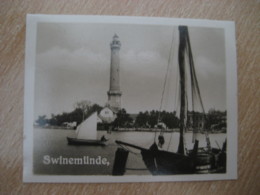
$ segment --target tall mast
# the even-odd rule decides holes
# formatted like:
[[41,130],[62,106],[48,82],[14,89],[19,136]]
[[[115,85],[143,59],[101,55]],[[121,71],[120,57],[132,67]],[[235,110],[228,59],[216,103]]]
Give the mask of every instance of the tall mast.
[[184,138],[185,122],[187,105],[186,98],[186,87],[185,68],[185,57],[186,43],[187,27],[185,26],[179,26],[179,45],[178,60],[179,64],[180,82],[180,98],[181,102],[180,109],[180,134],[178,150],[177,152],[181,154],[186,154],[184,143]]
[[[178,153],[186,155],[185,145],[184,140],[184,134],[186,126],[187,114],[188,108],[187,97],[187,93],[186,88],[187,90],[186,81],[185,58],[185,54],[187,54],[188,59],[191,85],[192,111],[193,116],[194,114],[194,101],[195,97],[199,99],[199,101],[203,114],[204,120],[205,118],[205,112],[201,96],[197,78],[196,75],[194,63],[191,48],[188,30],[188,26],[179,26],[180,39],[179,44],[179,48],[178,59],[179,63],[180,81],[180,91],[181,95],[180,100],[181,98],[180,113],[180,138],[179,142]],[[206,137],[206,140],[208,149],[211,150],[211,146],[209,138],[207,132],[205,133]]]

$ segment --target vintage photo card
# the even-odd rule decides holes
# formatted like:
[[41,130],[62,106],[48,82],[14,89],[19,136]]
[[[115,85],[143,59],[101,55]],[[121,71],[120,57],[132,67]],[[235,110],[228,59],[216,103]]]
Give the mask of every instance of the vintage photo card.
[[43,15],[28,15],[26,31],[25,84],[24,121],[24,161],[23,178],[24,182],[136,182],[214,180],[237,179],[237,86],[235,32],[235,24],[230,21],[220,21],[185,19],[136,17],[96,16]]

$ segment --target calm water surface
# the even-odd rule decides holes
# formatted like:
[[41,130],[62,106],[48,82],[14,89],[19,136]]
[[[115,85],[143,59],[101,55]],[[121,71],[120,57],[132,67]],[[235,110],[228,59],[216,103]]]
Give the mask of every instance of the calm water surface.
[[[113,132],[109,134],[105,131],[99,131],[98,134],[99,138],[104,134],[109,140],[108,145],[104,147],[100,146],[78,146],[68,145],[66,137],[75,137],[75,130],[50,129],[46,129],[34,128],[34,174],[63,175],[111,175],[113,166],[115,153],[118,146],[115,142],[115,140],[123,141],[147,148],[149,148],[154,141],[155,136],[157,142],[159,133],[149,132]],[[103,165],[59,165],[49,164],[47,165],[43,163],[43,159],[46,154],[53,158],[59,158],[60,156],[70,158],[82,158],[84,155],[93,158],[100,156],[107,159],[109,163],[109,166]],[[142,169],[140,170],[127,170],[125,174],[130,175],[150,174],[148,170],[144,170],[145,166],[139,151],[131,148],[129,148],[132,152],[129,153],[127,164],[127,168]],[[176,152],[179,140],[179,133],[175,132],[176,133],[164,133],[165,143],[163,149],[166,150]],[[211,134],[210,137],[212,147],[221,147],[226,138],[226,134]],[[187,133],[186,138],[187,148],[193,148],[192,139],[192,133]],[[200,147],[206,146],[205,135],[200,134],[196,137],[200,142]]]

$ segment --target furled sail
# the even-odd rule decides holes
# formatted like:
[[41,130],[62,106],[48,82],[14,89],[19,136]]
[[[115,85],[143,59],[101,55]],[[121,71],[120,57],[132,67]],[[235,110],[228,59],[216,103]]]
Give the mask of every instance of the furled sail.
[[78,139],[83,139],[96,140],[97,138],[97,112],[95,112],[79,125],[76,130],[76,134]]

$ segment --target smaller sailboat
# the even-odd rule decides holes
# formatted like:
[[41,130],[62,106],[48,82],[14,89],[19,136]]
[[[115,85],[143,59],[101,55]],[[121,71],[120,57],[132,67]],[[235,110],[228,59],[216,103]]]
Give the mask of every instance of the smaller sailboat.
[[95,112],[79,125],[76,130],[76,138],[67,137],[68,144],[71,145],[88,145],[105,146],[107,141],[107,140],[103,135],[101,139],[97,139],[97,112]]

